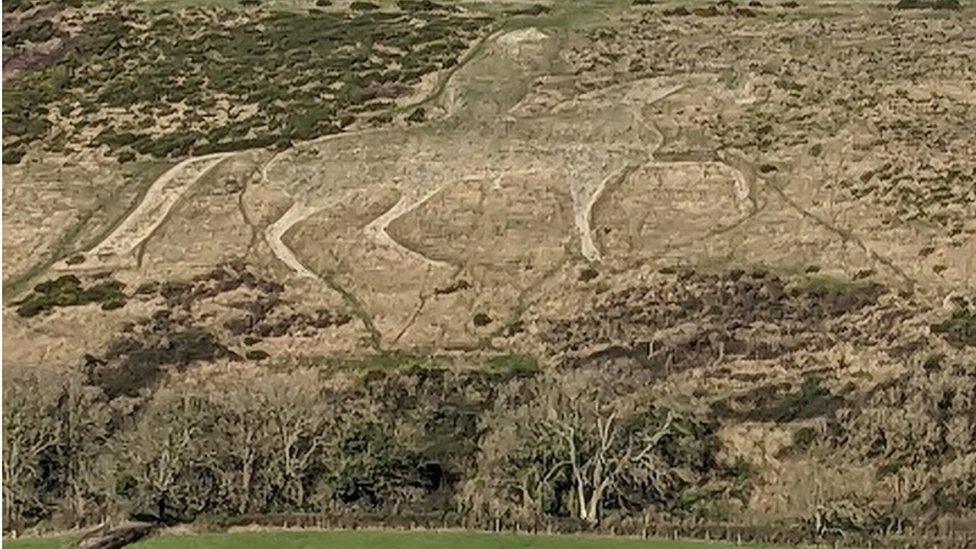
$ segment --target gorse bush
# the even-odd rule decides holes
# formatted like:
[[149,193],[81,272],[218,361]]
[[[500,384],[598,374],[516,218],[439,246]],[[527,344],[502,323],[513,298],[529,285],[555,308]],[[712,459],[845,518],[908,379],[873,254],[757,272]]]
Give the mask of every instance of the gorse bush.
[[117,308],[125,304],[124,284],[113,279],[97,282],[86,288],[82,287],[80,279],[73,275],[65,275],[56,279],[50,280],[37,285],[32,293],[22,300],[16,303],[18,316],[30,317],[45,313],[56,308],[82,305],[97,303],[106,309]]
[[[110,154],[139,154],[163,158],[267,146],[280,142],[306,140],[338,132],[347,116],[391,108],[395,97],[410,90],[426,73],[452,66],[473,40],[490,32],[490,21],[483,17],[457,16],[445,10],[379,11],[369,2],[352,2],[352,11],[293,12],[196,8],[181,10],[139,10],[120,5],[106,12],[81,15],[63,14],[71,22],[84,27],[84,34],[55,66],[25,72],[4,86],[4,163],[17,163],[31,146],[59,152],[66,149],[106,148]],[[27,41],[62,32],[48,21],[13,33],[12,40]],[[63,139],[52,141],[48,134],[59,113],[74,112]],[[107,113],[119,109],[126,113],[124,119]]]

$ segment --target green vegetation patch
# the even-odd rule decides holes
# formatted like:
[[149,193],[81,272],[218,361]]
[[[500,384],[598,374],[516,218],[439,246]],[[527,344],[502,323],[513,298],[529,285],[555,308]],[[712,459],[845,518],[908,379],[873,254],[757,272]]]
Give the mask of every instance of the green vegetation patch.
[[[515,547],[529,549],[699,549],[707,548],[720,549],[734,546],[730,544],[686,541],[617,539],[605,537],[559,536],[538,536],[459,532],[395,532],[373,531],[293,532],[263,532],[182,536],[159,536],[142,541],[133,546],[149,549],[185,548],[190,549],[216,549],[246,547],[283,549],[317,547],[328,547],[337,549],[432,549],[462,547],[470,549],[498,549]],[[63,547],[66,542],[64,538],[9,540],[3,544],[15,549],[54,549]]]
[[968,304],[956,302],[956,307],[948,318],[938,323],[931,326],[931,330],[935,333],[940,335],[948,342],[952,345],[959,348],[963,347],[976,346],[976,312]]
[[530,377],[540,372],[541,368],[536,358],[529,354],[507,353],[493,355],[483,359],[460,358],[443,355],[434,355],[401,351],[388,351],[356,358],[331,360],[327,365],[373,374],[401,372],[410,373],[458,371],[471,371],[504,376]]
[[[356,2],[356,10],[300,12],[194,7],[179,10],[122,8],[99,13],[63,12],[60,17],[84,27],[84,33],[71,39],[75,48],[53,67],[28,72],[4,86],[4,163],[17,163],[28,149],[37,147],[54,152],[100,147],[128,159],[138,155],[165,158],[288,144],[341,131],[354,117],[390,108],[428,73],[451,67],[477,38],[490,33],[490,19],[409,3],[410,11],[375,11],[370,2]],[[60,141],[49,138],[56,124],[65,135]],[[34,25],[32,33],[42,32],[48,26]]]
[[30,295],[17,303],[17,313],[23,317],[33,317],[59,307],[77,306],[95,303],[100,304],[102,309],[107,310],[119,308],[125,305],[126,297],[123,291],[125,284],[113,279],[98,281],[87,287],[83,287],[81,280],[73,275],[66,275],[38,284]]
[[899,0],[894,7],[896,9],[921,9],[944,10],[962,10],[962,4],[957,0]]
[[3,547],[11,547],[15,549],[63,549],[71,546],[76,540],[76,536],[54,536],[50,537],[27,538],[19,539],[3,539]]
[[452,361],[448,358],[400,351],[387,351],[361,357],[331,361],[326,364],[368,373],[383,372],[438,370],[443,370],[449,367]]
[[794,281],[794,286],[805,293],[817,296],[836,296],[855,295],[863,293],[869,293],[875,290],[877,285],[867,281],[859,281],[827,276],[812,275],[808,275],[799,278]]
[[513,374],[517,376],[532,376],[540,372],[540,368],[538,362],[533,356],[525,354],[503,354],[489,358],[486,364],[491,371],[509,374]]

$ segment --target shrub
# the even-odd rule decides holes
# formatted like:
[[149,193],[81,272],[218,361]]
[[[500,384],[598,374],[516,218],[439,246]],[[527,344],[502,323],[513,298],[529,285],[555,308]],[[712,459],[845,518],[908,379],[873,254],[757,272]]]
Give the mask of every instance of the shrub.
[[894,7],[896,9],[922,9],[945,10],[962,10],[962,3],[958,0],[899,0]]
[[245,353],[245,357],[250,360],[260,361],[269,358],[270,354],[265,351],[261,350],[250,350]]
[[538,373],[540,369],[536,359],[530,355],[522,354],[505,354],[488,358],[487,365],[491,371],[520,376],[532,376]]
[[810,448],[817,439],[817,430],[811,427],[803,427],[793,432],[792,439],[792,448],[799,451],[804,451]]
[[58,307],[78,306],[93,303],[100,303],[104,309],[118,308],[125,305],[125,296],[123,292],[124,284],[115,280],[111,280],[99,282],[88,288],[83,288],[80,279],[73,275],[65,275],[56,279],[50,280],[37,285],[32,293],[18,303],[17,313],[23,317],[32,317],[46,312]]
[[959,348],[971,346],[976,346],[976,314],[968,305],[957,303],[955,308],[949,317],[941,322],[931,326],[932,332],[940,335],[952,345]]
[[362,11],[370,11],[379,9],[380,6],[371,2],[359,0],[357,0],[350,3],[349,7],[353,10]]

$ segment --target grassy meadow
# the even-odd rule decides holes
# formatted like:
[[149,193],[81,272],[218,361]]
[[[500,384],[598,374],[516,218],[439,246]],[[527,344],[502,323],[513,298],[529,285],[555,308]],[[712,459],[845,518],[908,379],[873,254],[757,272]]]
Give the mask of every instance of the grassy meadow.
[[[542,536],[457,532],[395,532],[373,531],[279,531],[179,536],[159,536],[150,538],[132,546],[148,549],[233,549],[246,547],[252,549],[311,549],[315,548],[346,549],[450,549],[462,547],[466,549],[720,549],[736,546],[732,544],[688,541],[624,539],[603,537],[563,536]],[[6,549],[58,549],[69,546],[75,537],[52,537],[4,541]],[[757,549],[764,546],[749,546]]]

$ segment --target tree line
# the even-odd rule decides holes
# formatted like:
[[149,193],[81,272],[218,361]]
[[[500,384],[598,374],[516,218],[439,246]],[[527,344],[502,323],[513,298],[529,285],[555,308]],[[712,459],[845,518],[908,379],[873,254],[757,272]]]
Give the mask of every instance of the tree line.
[[608,516],[706,512],[720,502],[743,498],[748,481],[742,470],[720,463],[713,423],[695,414],[664,407],[582,371],[525,375],[417,369],[411,372],[325,375],[312,370],[256,375],[230,371],[174,381],[135,397],[108,398],[82,375],[37,371],[9,374],[4,385],[3,511],[5,528],[14,531],[38,525],[54,528],[82,526],[110,519],[136,518],[172,524],[205,518],[284,513],[358,514],[448,513],[479,521],[569,518],[594,526]]

